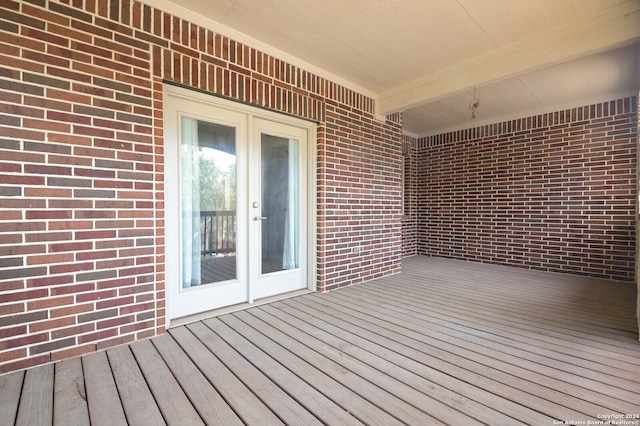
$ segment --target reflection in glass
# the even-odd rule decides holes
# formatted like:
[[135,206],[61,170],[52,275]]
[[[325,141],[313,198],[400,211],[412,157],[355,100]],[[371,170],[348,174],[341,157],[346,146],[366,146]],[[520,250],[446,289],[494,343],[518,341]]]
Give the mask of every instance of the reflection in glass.
[[182,222],[181,228],[182,260],[182,274],[183,288],[233,279],[236,278],[236,163],[235,128],[183,117],[181,121],[180,179]]
[[263,134],[261,139],[262,193],[262,216],[268,218],[262,222],[262,265],[261,272],[264,274],[277,271],[295,269],[299,267],[299,199],[300,195],[299,180],[299,141]]

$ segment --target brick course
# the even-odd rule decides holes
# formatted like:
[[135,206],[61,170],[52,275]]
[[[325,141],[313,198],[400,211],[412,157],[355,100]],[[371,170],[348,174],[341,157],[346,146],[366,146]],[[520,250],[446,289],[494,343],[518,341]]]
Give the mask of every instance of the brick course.
[[5,0],[0,3],[0,250],[0,373],[94,351],[165,332],[164,292],[163,83],[169,82],[318,122],[318,289],[331,289],[399,271],[401,244],[401,114],[395,114],[383,122],[376,119],[372,99],[192,23],[131,0],[53,1],[38,2]]
[[637,97],[622,99],[419,139],[415,143],[417,170],[417,245],[419,254],[454,258],[628,281],[635,280],[637,131],[638,121]]

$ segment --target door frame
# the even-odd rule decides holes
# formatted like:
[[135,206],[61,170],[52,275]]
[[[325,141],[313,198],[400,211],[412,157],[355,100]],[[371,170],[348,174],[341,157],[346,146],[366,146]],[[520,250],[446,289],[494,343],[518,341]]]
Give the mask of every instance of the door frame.
[[[317,222],[316,218],[317,208],[317,123],[300,118],[245,104],[208,93],[171,84],[165,83],[163,87],[163,111],[167,114],[166,105],[172,98],[211,106],[247,115],[247,138],[253,138],[253,117],[295,127],[306,130],[308,147],[307,152],[307,213],[305,218],[307,222],[307,241],[306,254],[307,258],[306,289],[300,291],[316,291],[317,285]],[[176,291],[170,287],[180,285],[180,268],[173,263],[180,263],[179,248],[175,245],[167,244],[167,240],[179,241],[179,226],[168,226],[166,218],[171,216],[168,209],[175,209],[175,200],[167,198],[168,188],[175,187],[176,183],[168,181],[167,166],[168,166],[166,157],[163,162],[164,170],[164,192],[165,270],[165,279],[166,318],[167,328],[223,312],[241,309],[281,298],[289,297],[289,293],[254,301],[249,285],[248,270],[241,275],[247,276],[247,300],[240,304],[224,307],[214,307],[210,310],[185,316],[173,315],[172,303],[176,303],[175,296]],[[177,136],[164,132],[165,153],[167,144],[179,142],[169,139]],[[245,233],[245,244],[248,244],[249,233]],[[241,167],[248,172],[248,163]],[[166,263],[172,263],[169,269]],[[240,189],[246,192],[249,188]],[[245,161],[249,161],[248,154]]]

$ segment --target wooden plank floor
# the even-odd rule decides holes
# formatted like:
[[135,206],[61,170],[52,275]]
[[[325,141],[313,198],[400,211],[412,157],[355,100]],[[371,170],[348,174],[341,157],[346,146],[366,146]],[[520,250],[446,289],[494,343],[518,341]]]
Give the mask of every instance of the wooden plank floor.
[[[174,328],[162,336],[78,358],[0,376],[0,418],[3,424],[34,425],[42,424],[73,425],[95,424],[169,425],[349,425],[354,424],[408,425],[553,425],[557,421],[585,424],[613,415],[640,415],[640,348],[634,316],[635,286],[624,283],[432,258],[415,257],[403,260],[402,274],[324,294],[309,294]],[[629,418],[623,424],[640,424],[640,419]]]
[[[220,282],[237,278],[236,267],[236,255],[226,255],[224,256],[215,256],[203,257],[201,261],[201,276],[203,284]],[[261,273],[266,274],[283,270],[282,265],[282,259],[277,260],[267,259],[263,259]]]

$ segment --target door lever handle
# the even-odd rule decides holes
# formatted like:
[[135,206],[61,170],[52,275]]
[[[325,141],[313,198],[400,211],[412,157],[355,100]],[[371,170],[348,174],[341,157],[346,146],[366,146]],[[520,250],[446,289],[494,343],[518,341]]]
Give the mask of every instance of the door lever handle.
[[259,221],[268,219],[266,218],[268,217],[263,217],[255,216],[253,218],[254,221]]

